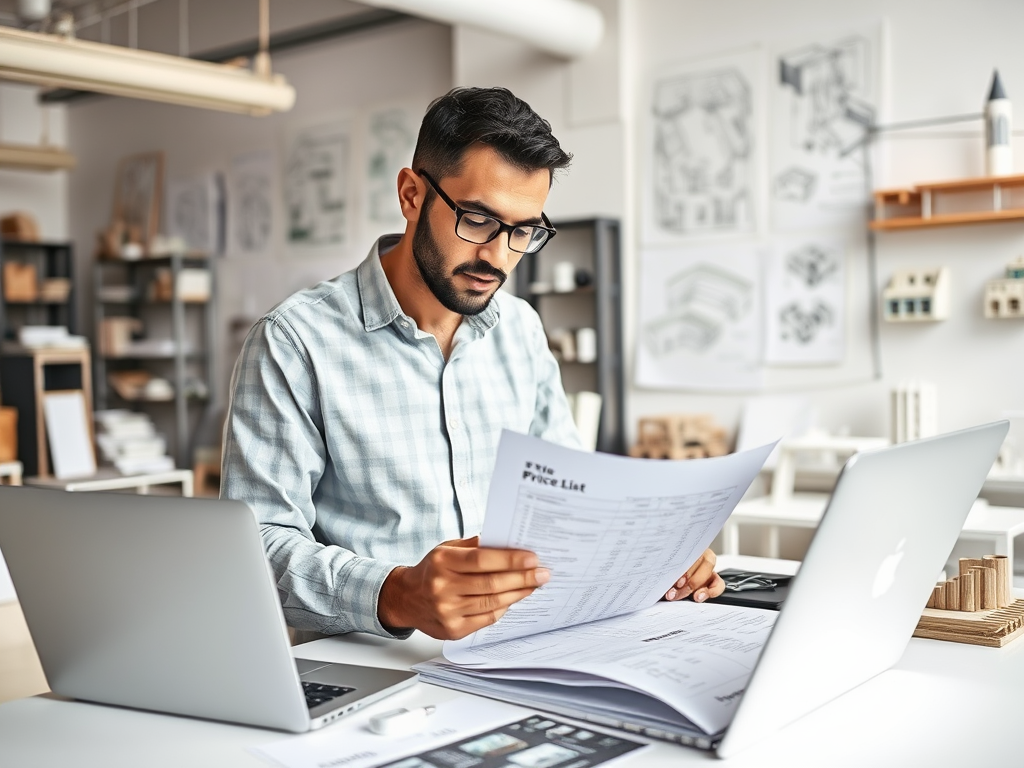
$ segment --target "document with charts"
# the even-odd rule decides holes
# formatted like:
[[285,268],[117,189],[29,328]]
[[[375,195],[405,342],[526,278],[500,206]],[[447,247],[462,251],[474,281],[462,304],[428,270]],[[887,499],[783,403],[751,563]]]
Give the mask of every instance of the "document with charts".
[[773,623],[775,612],[708,604],[658,601],[711,543],[771,452],[773,444],[723,457],[682,461],[656,461],[577,451],[506,431],[499,447],[481,540],[483,546],[533,550],[552,574],[550,582],[510,608],[498,622],[459,641],[444,643],[444,657],[416,666],[424,680],[610,724],[622,724],[675,740],[708,740],[726,727]]

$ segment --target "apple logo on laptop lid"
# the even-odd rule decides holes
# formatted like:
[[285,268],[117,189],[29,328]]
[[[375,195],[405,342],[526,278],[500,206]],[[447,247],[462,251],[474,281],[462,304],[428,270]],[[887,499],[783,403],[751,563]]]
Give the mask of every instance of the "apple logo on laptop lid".
[[872,588],[872,598],[877,599],[889,591],[895,580],[896,571],[905,554],[904,549],[906,542],[906,536],[898,544],[895,552],[887,556],[882,562],[875,576]]

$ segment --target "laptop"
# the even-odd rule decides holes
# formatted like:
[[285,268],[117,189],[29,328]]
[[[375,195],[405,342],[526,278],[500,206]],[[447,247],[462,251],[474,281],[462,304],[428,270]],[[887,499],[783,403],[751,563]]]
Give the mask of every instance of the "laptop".
[[730,723],[716,749],[718,757],[728,757],[893,666],[900,659],[1009,428],[1007,420],[851,456],[841,472],[825,512]]
[[76,699],[296,732],[318,728],[417,682],[415,672],[293,659],[281,606],[253,513],[243,502],[109,493],[79,493],[5,486],[0,487],[0,544],[50,688],[55,693]]

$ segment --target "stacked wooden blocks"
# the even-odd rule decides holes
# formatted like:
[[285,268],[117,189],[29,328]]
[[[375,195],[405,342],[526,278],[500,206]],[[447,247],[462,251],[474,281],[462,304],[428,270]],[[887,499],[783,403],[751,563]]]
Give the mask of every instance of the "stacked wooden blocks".
[[914,635],[920,637],[997,647],[1004,645],[1024,632],[1024,600],[1014,600],[1012,596],[1011,565],[1007,557],[1000,555],[989,555],[982,558],[960,558],[959,563],[959,575],[935,586]]

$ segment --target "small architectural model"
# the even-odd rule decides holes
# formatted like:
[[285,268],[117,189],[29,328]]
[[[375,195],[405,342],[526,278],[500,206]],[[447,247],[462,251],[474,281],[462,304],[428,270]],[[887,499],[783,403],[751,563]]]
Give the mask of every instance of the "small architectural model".
[[986,171],[989,176],[1004,176],[1013,174],[1013,157],[1011,141],[1012,127],[1012,105],[1005,92],[997,70],[994,72],[989,94],[984,111],[986,131]]
[[888,285],[883,291],[883,316],[886,321],[895,322],[915,322],[944,320],[948,318],[950,302],[950,281],[948,268],[943,267],[932,270],[902,270],[895,272]]
[[1013,600],[1011,584],[1011,563],[1005,555],[988,555],[981,558],[959,558],[959,575],[939,584],[934,588],[913,636],[994,647],[1000,647],[1024,633],[1024,600]]
[[1024,257],[1020,257],[1006,266],[1006,277],[990,281],[986,284],[984,304],[984,313],[986,318],[993,319],[1005,319],[1024,318]]
[[720,456],[729,453],[726,430],[715,422],[711,415],[680,415],[640,418],[637,443],[629,449],[629,455],[635,458],[686,459]]
[[938,434],[937,386],[933,383],[925,381],[905,381],[900,383],[891,391],[891,439],[893,443],[900,443],[931,436]]

